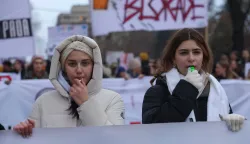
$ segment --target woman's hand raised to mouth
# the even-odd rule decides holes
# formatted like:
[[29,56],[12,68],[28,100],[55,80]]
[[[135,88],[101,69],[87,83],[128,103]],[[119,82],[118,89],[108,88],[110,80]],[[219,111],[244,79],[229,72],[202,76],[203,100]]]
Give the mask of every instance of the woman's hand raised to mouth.
[[74,81],[76,82],[71,86],[70,91],[69,95],[70,93],[70,95],[73,99],[79,106],[88,100],[88,90],[86,85],[83,80],[75,79]]

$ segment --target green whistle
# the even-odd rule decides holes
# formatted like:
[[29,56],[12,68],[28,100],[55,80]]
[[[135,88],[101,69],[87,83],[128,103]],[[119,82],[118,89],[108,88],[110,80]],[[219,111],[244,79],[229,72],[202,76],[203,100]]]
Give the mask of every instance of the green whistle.
[[189,71],[193,72],[195,69],[195,67],[194,66],[190,66],[189,69]]

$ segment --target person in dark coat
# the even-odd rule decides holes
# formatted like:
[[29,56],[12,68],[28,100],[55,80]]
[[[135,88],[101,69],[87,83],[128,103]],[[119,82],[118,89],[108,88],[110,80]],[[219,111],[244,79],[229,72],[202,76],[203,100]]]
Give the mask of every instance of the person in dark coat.
[[5,127],[4,129],[3,125],[0,124],[0,130],[5,130]]
[[229,63],[226,63],[222,61],[220,61],[216,63],[215,71],[214,75],[216,79],[220,82],[220,81],[225,79],[229,79],[229,76],[231,72],[229,69]]
[[20,75],[20,78],[23,79],[24,79],[26,73],[24,61],[20,60],[21,59],[16,59],[16,60],[13,67],[15,69],[13,70],[16,74]]
[[161,67],[158,74],[151,82],[152,85],[156,78],[156,84],[151,87],[146,91],[143,102],[142,115],[142,123],[145,124],[158,123],[181,122],[211,121],[226,121],[231,131],[236,131],[240,130],[244,121],[245,117],[237,114],[233,114],[226,94],[220,83],[210,74],[212,70],[212,53],[201,34],[193,29],[186,28],[177,32],[173,37],[164,50],[161,62]]
[[12,65],[12,64],[9,60],[5,60],[2,65],[3,65],[3,72],[8,73],[12,73],[13,72]]

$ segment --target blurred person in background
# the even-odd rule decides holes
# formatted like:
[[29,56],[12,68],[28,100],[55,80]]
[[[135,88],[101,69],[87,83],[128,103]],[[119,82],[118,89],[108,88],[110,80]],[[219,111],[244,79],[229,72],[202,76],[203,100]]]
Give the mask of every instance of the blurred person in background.
[[138,78],[140,79],[144,77],[144,73],[143,75],[142,72],[141,62],[139,58],[133,58],[135,59],[131,59],[129,62],[128,66],[128,70],[127,72],[129,76],[129,78]]
[[103,62],[103,78],[111,78],[112,77],[112,73],[111,69],[106,62]]
[[127,74],[125,67],[124,69],[124,67],[120,65],[120,61],[118,58],[116,67],[114,73],[114,74],[116,78],[125,78],[123,79],[128,80],[129,78],[128,72]]
[[[14,72],[11,61],[9,60],[5,60],[4,62],[3,60],[2,67],[2,72],[5,73],[14,73]],[[5,80],[4,83],[8,85],[11,83],[11,79],[7,79],[9,80]]]
[[17,75],[19,75],[21,79],[24,79],[26,71],[25,68],[24,62],[22,60],[16,59],[14,63],[13,69],[16,74],[17,72]]
[[13,72],[12,65],[12,64],[9,60],[5,60],[5,62],[4,60],[2,64],[3,66],[3,72],[8,73]]
[[250,80],[250,69],[249,69],[246,77],[245,80]]
[[215,78],[219,81],[223,79],[227,79],[228,77],[229,68],[229,64],[228,63],[224,61],[225,62],[222,61],[220,61],[216,63],[215,74],[214,73]]
[[155,76],[157,73],[157,71],[160,66],[160,59],[156,59],[158,60],[150,60],[149,62],[150,74],[151,76]]
[[150,75],[153,76],[156,74],[156,60],[151,59],[150,61],[149,59],[149,63]]
[[113,62],[113,64],[112,62],[110,66],[112,77],[116,77],[115,74],[117,67],[117,63]]
[[238,64],[237,61],[233,60],[231,60],[229,68],[229,72],[228,77],[230,79],[244,79],[244,73],[243,73],[241,68]]
[[92,39],[88,37],[79,35],[74,35],[61,42],[56,48],[51,63],[51,69],[49,78],[56,90],[49,91],[40,96],[36,101],[33,106],[32,112],[27,121],[20,123],[14,127],[14,130],[25,137],[30,136],[34,127],[39,128],[51,128],[74,127],[95,126],[118,125],[124,125],[124,104],[121,96],[116,92],[102,88],[103,73],[102,60],[100,49],[96,42]]
[[39,56],[34,56],[32,59],[30,66],[29,66],[26,74],[24,78],[25,79],[48,79],[48,74],[45,67],[45,62],[43,58]]
[[238,62],[239,58],[238,57],[238,51],[232,51],[230,54],[230,61],[234,61]]
[[[225,53],[223,53],[223,55],[222,53],[218,62],[223,64],[227,64],[229,66],[230,61],[228,55]],[[216,66],[217,63],[214,63],[212,73],[215,74],[216,72],[216,68],[217,64]]]
[[144,52],[141,52],[140,55],[141,64],[142,70],[142,74],[147,75],[147,76],[150,75],[149,60],[149,58],[148,53]]
[[248,49],[245,49],[242,51],[241,64],[240,66],[243,72],[245,71],[245,64],[250,63],[250,54]]
[[250,62],[250,54],[248,49],[246,49],[242,51],[242,56],[243,64],[248,63],[246,62]]
[[220,61],[219,59],[220,62],[229,64],[229,58],[227,54],[223,53],[220,57]]

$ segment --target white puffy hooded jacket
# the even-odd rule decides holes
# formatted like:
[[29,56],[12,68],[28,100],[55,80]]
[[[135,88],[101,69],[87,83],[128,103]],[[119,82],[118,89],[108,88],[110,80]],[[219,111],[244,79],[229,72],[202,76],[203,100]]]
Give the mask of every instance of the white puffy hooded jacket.
[[[121,96],[117,93],[106,89],[102,89],[102,76],[103,78],[102,60],[100,50],[96,42],[88,37],[76,35],[68,38],[58,45],[54,53],[51,64],[51,68],[49,78],[56,90],[47,92],[38,98],[35,103],[33,107],[32,112],[29,118],[35,121],[35,127],[67,127],[90,126],[118,125],[124,125],[124,119],[123,117],[124,113],[124,104]],[[79,41],[84,43],[93,49],[93,56],[94,66],[93,71],[92,78],[87,85],[89,95],[89,99],[81,105],[77,109],[79,116],[79,120],[76,118],[72,118],[72,117],[67,110],[69,108],[71,100],[68,93],[61,84],[58,79],[59,77],[59,72],[61,71],[60,56],[61,52],[71,43],[75,41]]]

